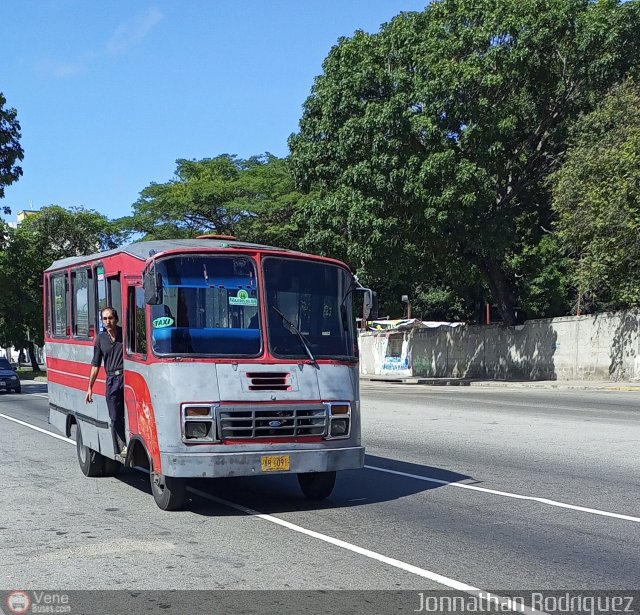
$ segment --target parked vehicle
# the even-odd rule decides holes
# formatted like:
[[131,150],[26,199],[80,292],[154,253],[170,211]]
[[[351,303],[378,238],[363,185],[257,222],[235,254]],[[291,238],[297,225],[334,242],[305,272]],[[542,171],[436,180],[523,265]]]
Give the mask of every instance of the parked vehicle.
[[0,392],[7,391],[12,391],[16,393],[21,393],[21,383],[18,375],[16,371],[8,360],[4,358],[0,358]]
[[[352,310],[353,291],[363,291],[367,306],[371,305],[371,291],[360,286],[345,264],[337,260],[211,236],[200,239],[141,242],[103,253],[57,261],[44,273],[45,329],[51,423],[68,436],[75,429],[79,463],[86,476],[113,475],[123,465],[149,467],[152,493],[160,509],[173,510],[184,504],[186,478],[245,476],[284,473],[296,473],[304,495],[317,500],[331,494],[338,470],[362,468],[365,454],[361,444],[357,338]],[[117,455],[105,399],[105,376],[102,368],[93,390],[95,403],[84,404],[93,346],[99,327],[100,310],[109,305],[119,310],[123,333],[127,450],[126,459]]]

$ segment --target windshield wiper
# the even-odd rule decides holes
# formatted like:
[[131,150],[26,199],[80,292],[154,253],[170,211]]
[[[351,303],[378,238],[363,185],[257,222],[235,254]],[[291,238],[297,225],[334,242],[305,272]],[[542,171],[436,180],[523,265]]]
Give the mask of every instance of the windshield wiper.
[[279,309],[272,305],[271,306],[272,308],[292,330],[296,333],[312,363],[317,366],[317,362],[313,354],[308,345],[308,341],[302,333]]

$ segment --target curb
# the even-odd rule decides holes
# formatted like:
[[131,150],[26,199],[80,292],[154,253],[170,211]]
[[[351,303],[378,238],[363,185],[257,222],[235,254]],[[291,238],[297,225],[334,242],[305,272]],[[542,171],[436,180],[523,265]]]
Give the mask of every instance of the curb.
[[510,381],[462,379],[434,378],[393,378],[360,376],[361,382],[368,382],[409,385],[419,385],[433,387],[452,387],[456,386],[494,388],[527,388],[550,389],[581,390],[600,390],[626,392],[640,392],[640,384],[633,384],[629,383],[617,384],[612,382],[566,381]]

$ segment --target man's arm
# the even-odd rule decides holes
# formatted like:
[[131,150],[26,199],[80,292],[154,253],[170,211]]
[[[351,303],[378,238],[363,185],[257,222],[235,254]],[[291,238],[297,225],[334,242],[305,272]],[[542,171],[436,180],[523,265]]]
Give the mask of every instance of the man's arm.
[[98,375],[99,369],[103,359],[100,345],[99,338],[97,338],[94,347],[94,355],[91,363],[92,367],[89,379],[88,389],[87,390],[85,400],[86,403],[93,403],[92,392],[93,386]]
[[90,374],[89,383],[85,400],[87,404],[93,402],[92,395],[92,389],[99,372],[99,367],[92,365],[91,373]]

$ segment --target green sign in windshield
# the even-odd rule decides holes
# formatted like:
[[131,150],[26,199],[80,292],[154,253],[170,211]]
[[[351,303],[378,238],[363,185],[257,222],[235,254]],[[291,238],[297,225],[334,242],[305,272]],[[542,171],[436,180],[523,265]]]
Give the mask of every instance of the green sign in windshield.
[[152,321],[152,326],[155,328],[160,328],[169,327],[174,324],[174,319],[170,317],[161,317],[157,318]]
[[257,306],[257,298],[251,298],[246,290],[242,289],[238,291],[238,292],[236,297],[229,297],[228,301],[230,305],[251,306]]

